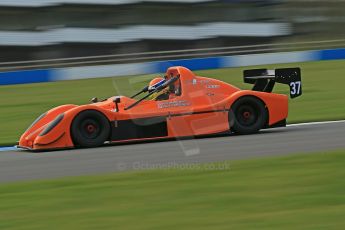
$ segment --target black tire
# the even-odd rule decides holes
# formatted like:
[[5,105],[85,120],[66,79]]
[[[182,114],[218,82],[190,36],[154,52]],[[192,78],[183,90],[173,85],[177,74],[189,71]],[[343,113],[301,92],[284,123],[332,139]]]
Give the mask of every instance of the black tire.
[[249,134],[256,133],[265,126],[267,121],[268,117],[267,111],[263,102],[255,97],[250,96],[246,96],[238,99],[232,106],[229,112],[229,116],[230,130],[235,133],[240,134]]
[[78,114],[74,119],[71,126],[71,134],[73,141],[76,146],[83,147],[96,147],[101,145],[109,139],[110,133],[110,124],[107,118],[101,113],[97,111],[93,110],[85,110]]

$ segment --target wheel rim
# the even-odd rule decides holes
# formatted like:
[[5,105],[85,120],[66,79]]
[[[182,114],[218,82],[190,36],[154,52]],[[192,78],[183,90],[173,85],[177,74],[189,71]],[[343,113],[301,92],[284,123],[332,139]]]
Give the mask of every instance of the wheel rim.
[[248,104],[244,104],[239,107],[236,113],[236,118],[239,123],[244,126],[251,126],[255,124],[257,122],[258,118],[258,114],[254,107],[253,106]]
[[89,139],[94,139],[98,137],[100,135],[101,131],[100,125],[99,122],[93,119],[85,119],[81,124],[79,128],[81,134],[84,138]]

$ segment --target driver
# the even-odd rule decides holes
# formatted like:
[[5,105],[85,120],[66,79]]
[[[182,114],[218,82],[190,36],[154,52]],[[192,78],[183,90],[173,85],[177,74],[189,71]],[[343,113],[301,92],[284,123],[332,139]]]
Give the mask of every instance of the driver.
[[[157,100],[155,101],[165,100],[169,99],[169,89],[168,87],[164,89],[151,95],[149,98],[151,100]],[[149,93],[150,92],[154,90],[159,86],[163,84],[165,81],[165,79],[161,77],[157,77],[150,81],[148,91],[149,89]]]

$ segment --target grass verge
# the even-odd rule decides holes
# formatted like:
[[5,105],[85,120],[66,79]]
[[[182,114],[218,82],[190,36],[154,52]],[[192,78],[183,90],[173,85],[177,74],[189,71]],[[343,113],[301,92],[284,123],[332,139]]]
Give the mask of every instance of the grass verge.
[[183,169],[166,169],[121,173],[99,176],[70,178],[66,179],[9,184],[0,185],[0,229],[7,229],[168,229],[311,229],[342,229],[345,224],[345,183],[344,178],[345,150],[329,153],[303,154],[281,157],[234,161],[215,164],[202,164],[199,168]]
[[[7,143],[14,143],[36,117],[50,108],[63,104],[84,104],[89,103],[90,98],[94,97],[105,98],[114,95],[129,95],[139,90],[151,80],[155,75],[108,78],[81,80],[21,85],[4,86],[0,86],[0,145],[4,145]],[[345,119],[345,90],[343,89],[345,84],[345,60],[327,61],[287,64],[271,65],[264,65],[270,68],[299,66],[302,68],[303,94],[301,97],[291,101],[290,106],[290,112],[288,122],[317,121],[324,120]],[[252,68],[254,67],[242,67],[240,68],[233,68],[199,71],[196,72],[201,75],[216,78],[231,83],[244,89],[250,88],[251,86],[243,83],[242,74],[243,69]],[[288,93],[288,87],[284,85],[278,85],[274,92],[284,93]]]

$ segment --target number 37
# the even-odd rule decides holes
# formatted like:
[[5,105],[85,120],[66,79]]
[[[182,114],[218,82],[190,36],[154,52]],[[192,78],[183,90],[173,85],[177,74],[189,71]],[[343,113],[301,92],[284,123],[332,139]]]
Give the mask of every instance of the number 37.
[[295,81],[297,82],[291,82],[290,85],[290,91],[291,95],[293,95],[300,94],[301,84],[301,82],[299,81]]

